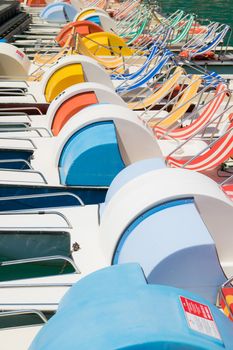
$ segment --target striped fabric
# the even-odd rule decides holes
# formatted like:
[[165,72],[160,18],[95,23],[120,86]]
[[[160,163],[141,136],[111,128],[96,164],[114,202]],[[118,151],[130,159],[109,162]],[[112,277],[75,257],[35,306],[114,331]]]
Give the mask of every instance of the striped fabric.
[[183,167],[186,169],[198,171],[203,171],[213,169],[225,161],[229,159],[232,154],[233,150],[233,122],[231,122],[228,128],[228,132],[222,136],[218,138],[216,142],[212,146],[209,150],[196,157],[186,165],[187,160],[181,159],[177,159],[171,156],[167,157],[167,163],[172,167]]
[[225,287],[221,289],[220,304],[223,311],[226,316],[229,317],[230,320],[233,321],[233,287]]
[[169,132],[168,130],[159,126],[155,126],[153,129],[154,134],[158,138],[168,139],[173,138],[180,140],[184,140],[189,138],[195,133],[199,131],[214,117],[221,105],[226,95],[226,86],[223,84],[219,84],[216,90],[214,99],[208,103],[203,111],[200,115],[194,122],[187,126],[182,128],[177,128]]
[[226,184],[221,187],[223,191],[227,194],[228,198],[229,196],[232,201],[233,199],[233,184]]
[[198,55],[203,54],[211,50],[212,50],[223,40],[229,29],[229,28],[227,25],[221,32],[217,34],[213,41],[205,45],[195,52],[191,52],[190,55],[192,57],[194,57]]

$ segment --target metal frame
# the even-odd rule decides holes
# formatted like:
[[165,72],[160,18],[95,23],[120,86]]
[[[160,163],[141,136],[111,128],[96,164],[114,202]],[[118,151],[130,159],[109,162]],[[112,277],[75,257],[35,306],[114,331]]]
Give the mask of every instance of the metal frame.
[[[38,174],[41,178],[43,180],[43,184],[48,184],[48,183],[43,174],[39,171],[31,169],[27,169],[23,170],[19,169],[1,169],[0,167],[0,175],[2,171],[15,172],[25,172],[29,173]],[[23,181],[24,180],[16,181],[15,179],[13,180],[8,179],[8,182],[12,182],[29,183],[40,183],[42,182],[34,181],[29,181],[31,180]],[[0,177],[0,181],[1,183],[1,179]]]
[[[42,311],[34,309],[22,309],[18,310],[6,311],[1,311],[0,314],[0,319],[1,317],[18,316],[32,314],[34,314],[38,316],[42,321],[42,323],[47,323],[48,320]],[[12,326],[14,327],[6,327],[0,328],[0,329],[13,328],[20,328],[18,327]],[[27,325],[30,326],[32,325]]]
[[[31,215],[55,215],[59,216],[66,222],[67,226],[68,227],[59,227],[59,228],[55,226],[53,227],[43,227],[43,229],[50,229],[52,228],[57,229],[61,229],[63,228],[68,229],[66,228],[71,229],[73,228],[70,222],[66,216],[62,213],[58,211],[51,211],[53,210],[43,211],[39,210],[37,211],[33,210],[35,211],[19,211],[21,212],[15,211],[10,211],[0,212],[0,217],[6,215]],[[36,230],[42,228],[40,227],[33,227],[35,226],[29,227],[25,226],[27,227],[20,226],[22,227],[18,227],[17,230],[34,229]],[[0,228],[2,228],[6,231],[12,230],[10,229],[16,230],[16,227],[14,226],[5,227],[1,227],[1,221],[0,224]]]
[[45,256],[41,257],[29,258],[17,260],[15,260],[0,262],[0,268],[6,266],[18,265],[23,264],[48,261],[60,260],[64,260],[64,261],[69,263],[74,269],[76,274],[81,274],[81,272],[74,261],[74,260],[68,257],[61,255],[55,255],[53,256]]
[[17,200],[28,199],[48,197],[56,197],[69,196],[74,198],[79,202],[81,206],[85,206],[84,202],[82,200],[79,196],[74,194],[70,192],[57,192],[53,193],[37,194],[28,195],[14,196],[4,197],[0,197],[0,202],[3,201]]

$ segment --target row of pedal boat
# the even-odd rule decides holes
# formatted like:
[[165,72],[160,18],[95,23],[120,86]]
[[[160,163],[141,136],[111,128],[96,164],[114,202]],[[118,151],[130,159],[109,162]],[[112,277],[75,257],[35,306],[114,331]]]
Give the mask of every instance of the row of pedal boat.
[[[203,23],[194,16],[179,10],[166,19],[160,15],[155,4],[126,1],[116,4],[105,1],[85,2],[77,1],[52,3],[43,8],[45,1],[27,1],[22,4],[32,17],[32,25],[25,38],[17,38],[14,44],[0,42],[0,301],[0,339],[4,349],[34,350],[59,349],[105,350],[116,349],[229,349],[233,349],[233,266],[232,251],[233,177],[231,173],[231,159],[233,152],[233,110],[231,84],[231,73],[222,75],[208,71],[193,61],[194,56],[204,55],[212,49],[217,50],[231,30],[227,26],[211,22]],[[39,31],[40,52],[31,49],[39,42],[34,31]],[[42,39],[46,30],[52,40]],[[29,39],[30,55],[26,53]]]

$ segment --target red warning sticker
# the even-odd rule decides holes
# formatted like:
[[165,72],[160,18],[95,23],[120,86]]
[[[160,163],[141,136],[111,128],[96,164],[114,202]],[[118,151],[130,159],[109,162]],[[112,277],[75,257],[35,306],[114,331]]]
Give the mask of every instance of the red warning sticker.
[[193,300],[180,296],[180,300],[186,317],[187,322],[190,328],[196,331],[215,338],[219,340],[222,340],[216,324],[213,317],[210,309],[207,305],[199,303]]
[[23,59],[25,55],[21,52],[18,50],[16,50],[16,55],[17,53],[19,57],[20,56],[21,59]]

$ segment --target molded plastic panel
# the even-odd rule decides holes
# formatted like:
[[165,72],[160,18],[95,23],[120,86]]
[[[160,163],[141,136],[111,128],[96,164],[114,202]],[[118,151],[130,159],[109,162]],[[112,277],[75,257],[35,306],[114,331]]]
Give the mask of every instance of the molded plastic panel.
[[64,147],[59,160],[59,167],[61,184],[66,185],[109,186],[114,177],[125,167],[121,157],[118,145],[114,123],[110,121],[108,122],[100,122],[91,124],[76,132],[68,141]]
[[94,23],[90,21],[81,21],[77,22],[72,22],[68,24],[62,29],[58,35],[55,40],[59,43],[60,46],[64,46],[67,40],[71,34],[75,34],[77,33],[83,36],[85,36],[92,33],[98,32],[102,32],[103,30],[101,27]]
[[[137,264],[127,264],[107,268],[93,273],[82,279],[70,289],[61,302],[57,312],[39,332],[29,350],[73,350],[75,345],[75,349],[90,350],[111,350],[115,349],[142,350],[218,350],[223,349],[232,350],[233,327],[231,321],[224,316],[217,308],[202,298],[183,290],[165,286],[147,285],[142,271]],[[180,296],[201,304],[208,310],[213,318],[220,335],[219,339],[194,330],[189,327],[181,302]]]
[[103,212],[105,207],[107,204],[111,199],[124,185],[132,180],[141,174],[143,174],[147,171],[158,169],[166,167],[165,162],[160,158],[155,158],[151,159],[147,159],[142,161],[139,161],[128,166],[117,175],[113,180],[108,190],[106,195],[105,202],[101,204],[100,205],[99,209],[100,215],[101,216]]
[[57,96],[63,91],[69,87],[75,84],[79,83],[84,82],[84,76],[83,69],[81,64],[69,64],[71,65],[64,66],[59,69],[52,74],[47,83],[45,90],[45,95],[46,101],[50,103]]
[[96,24],[101,26],[101,22],[99,16],[97,15],[94,15],[90,16],[86,18],[87,20],[92,22]]
[[58,109],[54,117],[52,125],[52,131],[55,137],[58,135],[60,131],[70,118],[84,108],[90,105],[99,103],[94,92],[85,92],[71,97],[62,104]]
[[141,264],[149,283],[164,284],[188,290],[196,293],[206,298],[214,303],[216,299],[218,288],[226,279],[221,268],[214,243],[195,206],[191,199],[182,199],[162,204],[145,212],[132,223],[124,232],[115,252],[114,263],[137,262]]
[[41,12],[40,17],[46,21],[48,22],[63,23],[69,22],[73,20],[77,13],[77,11],[70,4],[59,2],[61,3],[54,3],[50,4]]

